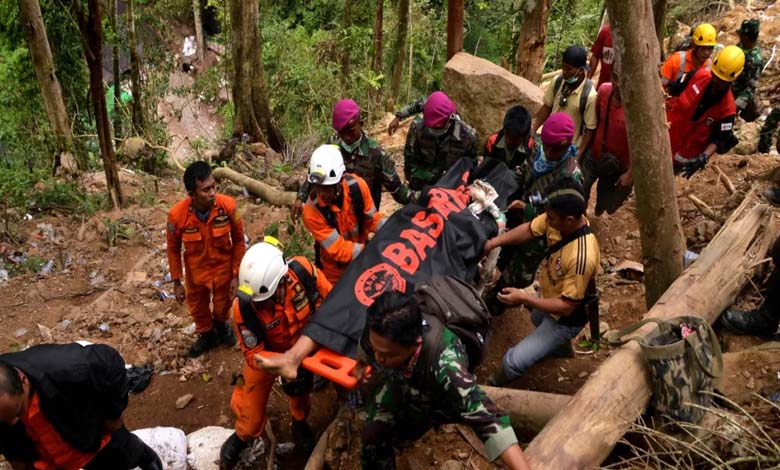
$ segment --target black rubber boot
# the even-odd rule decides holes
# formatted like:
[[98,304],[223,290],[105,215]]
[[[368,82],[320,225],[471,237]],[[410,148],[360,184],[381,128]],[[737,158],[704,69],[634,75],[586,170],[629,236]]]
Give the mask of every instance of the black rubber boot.
[[188,354],[192,359],[198,357],[207,351],[216,347],[221,343],[218,335],[214,328],[213,328],[205,333],[201,333],[198,339],[189,349]]
[[762,308],[750,311],[744,311],[733,309],[728,309],[721,315],[720,320],[721,325],[726,329],[741,334],[748,334],[766,338],[772,338],[776,333],[778,326],[778,317],[774,315]]
[[245,442],[240,439],[235,432],[225,441],[225,442],[222,446],[220,452],[220,470],[231,470],[236,466],[239,461],[240,456],[243,450],[248,446],[248,442]]
[[214,328],[221,344],[231,347],[235,345],[237,341],[233,330],[228,322],[220,322],[214,321]]
[[776,206],[780,206],[780,188],[768,188],[763,193],[768,202]]
[[494,372],[487,380],[487,384],[494,387],[501,387],[507,384],[511,381],[506,375],[504,368],[503,363],[500,363],[498,367]]
[[497,283],[484,294],[484,300],[487,307],[492,316],[500,316],[504,314],[506,310],[506,305],[501,302],[497,297],[498,294],[506,285],[502,278]]
[[302,455],[310,455],[316,444],[315,438],[313,433],[305,420],[301,421],[293,420],[291,428],[293,440],[297,449],[298,449]]

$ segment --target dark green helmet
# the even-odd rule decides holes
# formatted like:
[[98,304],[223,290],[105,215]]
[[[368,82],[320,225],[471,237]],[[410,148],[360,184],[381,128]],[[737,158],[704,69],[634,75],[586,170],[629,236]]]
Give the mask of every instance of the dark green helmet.
[[759,33],[760,23],[758,19],[750,19],[742,21],[740,29],[737,30],[737,33],[741,34],[745,34],[749,36],[757,37],[758,33]]

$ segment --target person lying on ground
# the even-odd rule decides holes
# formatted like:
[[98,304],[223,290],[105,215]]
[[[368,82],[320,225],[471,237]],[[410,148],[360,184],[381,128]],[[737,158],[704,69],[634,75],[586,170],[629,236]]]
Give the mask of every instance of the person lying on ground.
[[[246,248],[243,223],[233,198],[217,193],[216,181],[208,164],[200,160],[189,165],[184,174],[183,180],[189,196],[176,204],[169,212],[167,223],[167,256],[176,298],[179,302],[185,301],[196,326],[199,337],[188,351],[189,357],[197,357],[221,344],[231,347],[237,342],[229,323],[230,305],[237,286],[238,267]],[[182,253],[184,261],[184,276],[182,272]]]
[[717,32],[711,24],[703,23],[696,27],[691,36],[692,47],[687,50],[680,50],[669,56],[660,68],[661,82],[665,92],[670,96],[678,96],[686,89],[692,76],[701,68],[709,70],[712,64],[710,58],[717,43]]
[[[376,140],[365,133],[359,107],[356,102],[350,99],[342,99],[335,104],[332,117],[332,124],[336,134],[329,139],[328,143],[338,146],[342,154],[347,172],[358,175],[365,180],[369,187],[376,207],[380,208],[382,188],[386,189],[399,204],[409,204],[412,193],[406,185],[401,182],[396,170],[395,164],[389,155]],[[308,198],[311,191],[311,184],[305,180],[292,207],[291,215],[293,220],[297,220],[303,205]]]
[[586,206],[580,184],[569,178],[559,178],[546,189],[546,212],[531,221],[487,241],[484,248],[486,253],[497,247],[525,243],[537,237],[544,237],[548,248],[540,268],[541,297],[533,296],[516,287],[505,287],[498,295],[498,300],[510,307],[525,306],[531,313],[531,318],[537,329],[504,354],[501,366],[488,380],[491,385],[502,386],[521,376],[536,362],[559,351],[571,354],[571,341],[588,322],[588,309],[592,300],[596,298],[595,278],[600,264],[600,254],[597,239],[590,231],[587,220],[584,216]]
[[617,74],[613,74],[612,80],[599,87],[597,104],[599,121],[595,137],[581,164],[583,176],[583,187],[585,200],[589,202],[592,186],[598,182],[594,215],[599,216],[604,212],[612,215],[622,205],[631,194],[633,186],[633,176],[630,159],[625,117]]
[[587,63],[587,50],[581,46],[572,45],[565,50],[562,57],[562,72],[547,88],[544,95],[543,104],[534,117],[532,129],[536,132],[547,120],[552,113],[563,112],[570,116],[575,125],[572,143],[578,148],[577,159],[581,159],[585,150],[589,147],[597,126],[596,103],[596,91],[591,80],[586,77],[589,67]]
[[687,178],[706,167],[708,160],[716,153],[725,153],[738,143],[733,131],[736,114],[736,107],[730,85],[742,72],[745,61],[744,53],[738,46],[727,46],[714,58],[712,70],[699,69],[691,79],[690,84],[680,95],[667,101],[667,120],[669,124],[670,141],[675,173],[682,173]]
[[[231,401],[231,407],[236,417],[235,431],[222,446],[220,456],[222,470],[232,470],[237,464],[242,451],[265,431],[266,409],[272,388],[277,376],[256,366],[254,356],[263,351],[283,353],[297,341],[311,316],[331,290],[331,285],[322,272],[301,255],[285,260],[278,241],[271,237],[265,237],[263,241],[249,248],[242,261],[239,272],[239,293],[233,304],[233,317],[245,360],[241,376],[236,382]],[[311,372],[300,368],[295,379],[282,381],[282,390],[289,397],[293,441],[299,451],[307,456],[315,446],[314,436],[306,421],[310,411],[310,396],[313,380]]]
[[408,132],[404,150],[404,174],[410,190],[419,191],[438,180],[459,158],[467,157],[476,162],[478,158],[478,140],[476,132],[461,119],[457,112],[456,106],[445,93],[438,91],[431,94],[425,102],[422,116],[416,117]]
[[367,183],[359,176],[347,173],[341,152],[336,145],[322,145],[313,152],[309,167],[308,182],[314,187],[303,208],[303,222],[315,239],[315,265],[322,270],[332,285],[340,278],[346,268],[362,251],[371,233],[375,233],[384,223],[385,219],[375,206]]
[[[511,229],[534,219],[537,215],[537,206],[530,202],[531,197],[539,197],[551,183],[560,178],[572,178],[578,182],[582,182],[582,174],[576,158],[577,148],[572,143],[575,132],[575,124],[568,114],[560,112],[550,115],[544,125],[540,138],[535,141],[531,159],[526,159],[515,172],[521,174],[518,193],[522,196],[514,199],[507,207],[507,220],[514,220]],[[509,286],[522,288],[532,284],[545,251],[545,245],[543,239],[535,239],[523,244],[503,247],[497,265],[502,275],[486,297],[488,306],[494,315],[502,315],[506,305],[498,301],[497,293]]]
[[[362,356],[366,362],[375,365],[381,381],[367,400],[368,417],[363,430],[361,453],[361,462],[363,470],[391,470],[396,469],[394,447],[399,443],[417,440],[432,427],[447,423],[460,423],[470,426],[485,444],[485,451],[489,460],[500,459],[509,469],[530,469],[506,414],[499,410],[476,383],[476,378],[469,370],[466,350],[457,335],[445,327],[440,336],[426,335],[426,325],[422,317],[419,305],[412,296],[395,291],[386,291],[368,308],[363,340]],[[434,367],[426,367],[422,358],[430,353],[430,349],[436,350]]]
[[154,451],[125,427],[123,415],[128,405],[129,384],[124,360],[117,351],[106,345],[85,345],[72,343],[61,345],[50,344],[34,346],[24,351],[0,355],[0,452],[15,470],[130,470],[139,467],[143,470],[163,470],[162,462]]

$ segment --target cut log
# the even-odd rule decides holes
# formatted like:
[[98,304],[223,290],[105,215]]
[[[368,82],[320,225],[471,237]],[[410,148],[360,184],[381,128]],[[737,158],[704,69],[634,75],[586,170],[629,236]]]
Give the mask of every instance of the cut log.
[[481,386],[488,396],[498,407],[509,415],[512,426],[519,438],[532,438],[569,402],[571,396],[558,394],[485,386]]
[[[597,467],[609,454],[617,441],[646,408],[651,394],[647,373],[638,344],[632,340],[603,363],[560,412],[546,426],[527,448],[526,455],[534,469],[577,469]],[[764,258],[771,244],[780,232],[780,220],[766,205],[758,203],[754,187],[726,222],[717,235],[684,274],[676,280],[645,316],[666,319],[682,315],[692,315],[700,317],[711,323],[731,304],[747,282],[752,270],[750,266],[756,261]],[[639,330],[637,335],[647,337],[656,333],[657,327],[651,324]]]
[[297,196],[294,192],[287,192],[276,189],[264,183],[239,173],[227,167],[222,167],[213,169],[214,178],[221,179],[228,179],[239,185],[247,188],[252,193],[260,197],[267,202],[273,205],[281,207],[288,206],[292,204]]
[[305,465],[304,470],[323,470],[325,467],[325,457],[330,435],[335,426],[335,424],[342,415],[345,408],[339,410],[337,415],[330,423],[318,440],[317,443]]

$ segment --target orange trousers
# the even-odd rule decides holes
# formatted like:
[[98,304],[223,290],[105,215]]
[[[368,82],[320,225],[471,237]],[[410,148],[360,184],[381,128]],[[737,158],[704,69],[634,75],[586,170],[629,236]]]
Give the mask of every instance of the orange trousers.
[[[229,291],[232,279],[228,273],[228,276],[214,276],[211,286],[204,286],[198,285],[185,281],[186,297],[186,302],[190,313],[196,325],[196,331],[199,333],[204,333],[212,329],[214,321],[225,322],[229,319],[232,303],[231,294]],[[213,303],[213,312],[210,304]]]
[[[263,433],[266,419],[266,408],[274,381],[277,376],[263,371],[257,370],[244,363],[243,370],[244,384],[235,386],[231,401],[231,408],[236,417],[235,431],[238,437],[244,441],[259,437]],[[289,396],[290,406],[290,412],[294,420],[301,421],[307,419],[310,409],[310,394],[300,396]]]

